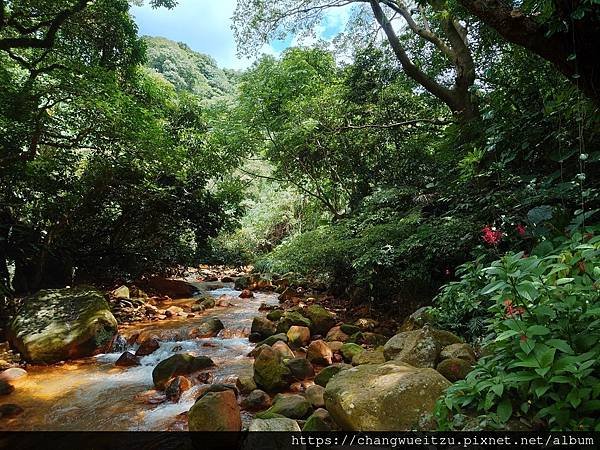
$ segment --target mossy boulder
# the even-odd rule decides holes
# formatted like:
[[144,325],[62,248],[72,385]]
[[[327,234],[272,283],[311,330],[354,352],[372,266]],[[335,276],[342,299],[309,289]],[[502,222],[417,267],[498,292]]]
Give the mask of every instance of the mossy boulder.
[[461,342],[461,339],[449,332],[435,329],[426,326],[418,330],[402,332],[392,337],[384,346],[384,352],[387,360],[399,360],[416,367],[425,367],[432,368],[436,367],[442,348],[452,344]]
[[287,332],[288,342],[293,348],[297,348],[305,346],[310,342],[310,330],[308,327],[292,325]]
[[340,330],[344,333],[348,335],[352,335],[356,333],[361,331],[361,330],[358,326],[350,324],[343,324],[340,326]]
[[302,311],[302,314],[310,320],[313,326],[308,326],[314,334],[318,334],[323,336],[327,335],[329,330],[336,325],[336,318],[335,314],[327,310],[321,306],[316,304],[309,306]]
[[301,430],[298,424],[295,420],[283,417],[274,417],[266,419],[257,418],[252,421],[249,427],[249,431],[280,432],[300,432]]
[[382,347],[377,348],[379,349],[360,352],[354,355],[352,359],[352,364],[355,366],[365,364],[380,364],[385,362],[385,358]]
[[216,336],[220,331],[224,329],[224,325],[220,319],[213,317],[207,319],[201,323],[198,327],[191,329],[189,333],[189,337],[194,338],[207,338]]
[[297,311],[286,311],[283,315],[279,321],[277,325],[277,333],[286,333],[293,325],[299,326],[303,326],[312,329],[312,322]]
[[414,429],[423,422],[423,417],[433,413],[436,401],[450,384],[447,380],[436,371],[428,368],[417,368],[394,361],[381,364],[366,364],[342,371],[330,380],[326,387],[324,395],[326,407],[335,422],[345,430],[352,431],[401,431]]
[[274,322],[276,322],[280,320],[284,313],[283,310],[277,309],[273,310],[268,312],[266,318]]
[[258,411],[268,409],[271,405],[271,399],[269,395],[265,392],[259,389],[256,389],[249,393],[249,394],[246,398],[242,400],[241,405],[245,410],[252,411]]
[[351,362],[354,356],[366,350],[363,347],[357,344],[353,343],[346,343],[341,346],[340,351],[345,361]]
[[258,316],[253,318],[251,329],[251,333],[258,335],[262,339],[264,339],[275,334],[276,330],[276,324],[267,318],[262,316]]
[[341,371],[350,369],[352,366],[345,364],[333,364],[324,368],[315,376],[314,380],[315,384],[325,387],[332,377],[336,375]]
[[166,383],[172,378],[179,375],[185,375],[214,366],[214,362],[210,358],[203,356],[195,356],[188,354],[176,354],[162,361],[153,369],[152,376],[154,384],[158,389],[163,389]]
[[258,342],[255,347],[259,347],[263,345],[271,346],[277,342],[280,341],[287,343],[288,341],[287,335],[284,333],[278,333],[267,338],[262,341]]
[[436,370],[440,373],[446,378],[450,381],[453,382],[464,379],[467,375],[473,368],[472,362],[463,359],[455,358],[449,358],[443,360],[437,365]]
[[348,341],[348,340],[350,336],[342,331],[340,326],[333,326],[328,332],[325,339],[327,341],[335,341],[344,342]]
[[462,359],[471,363],[473,363],[477,360],[476,355],[473,349],[469,344],[463,343],[457,343],[444,347],[440,353],[440,360],[455,358]]
[[272,392],[282,390],[288,386],[291,373],[290,369],[285,365],[279,352],[269,347],[265,347],[256,358],[254,362],[254,379],[258,387],[268,392]]
[[241,430],[242,425],[240,411],[235,394],[232,390],[227,390],[218,392],[209,392],[199,398],[189,411],[188,418],[189,431],[193,432],[206,431],[233,432]]
[[283,415],[282,416],[294,419],[301,419],[307,416],[312,410],[312,406],[308,400],[304,396],[296,394],[279,394],[274,397],[272,405],[266,412]]
[[334,424],[329,413],[325,409],[321,408],[313,412],[306,421],[302,429],[303,432],[328,432],[333,430]]
[[53,363],[63,360],[81,358],[109,351],[117,333],[117,323],[102,293],[94,288],[85,286],[71,288],[43,290],[25,299],[22,306],[13,319],[8,323],[7,336],[9,341],[19,352],[25,360],[34,363]]
[[293,377],[298,380],[303,380],[311,377],[314,375],[314,371],[313,367],[309,361],[304,358],[293,358],[285,361],[285,363],[290,370]]

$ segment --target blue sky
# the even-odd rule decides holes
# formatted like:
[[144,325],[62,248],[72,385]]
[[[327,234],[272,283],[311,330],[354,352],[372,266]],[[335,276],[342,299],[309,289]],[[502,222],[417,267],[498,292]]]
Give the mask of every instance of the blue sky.
[[[158,9],[152,9],[148,5],[132,7],[132,12],[138,25],[140,35],[161,36],[188,44],[192,49],[209,55],[216,59],[221,67],[237,69],[244,69],[253,62],[248,59],[239,59],[236,55],[235,41],[231,29],[231,19],[235,6],[236,0],[180,0],[178,6],[174,10]],[[318,31],[319,37],[329,40],[342,30],[345,25],[346,17],[346,12],[336,8],[327,15]],[[268,53],[277,54],[294,43],[294,37],[290,36],[283,41],[274,41],[264,48],[264,52]]]

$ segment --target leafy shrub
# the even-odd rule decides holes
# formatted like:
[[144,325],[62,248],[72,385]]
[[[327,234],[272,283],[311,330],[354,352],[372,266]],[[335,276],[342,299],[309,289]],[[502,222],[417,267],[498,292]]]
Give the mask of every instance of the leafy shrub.
[[600,238],[597,227],[584,232],[575,232],[569,239],[559,238],[546,242],[547,255],[525,257],[523,253],[508,254],[478,273],[487,283],[481,290],[481,280],[466,272],[462,281],[448,289],[465,289],[457,298],[477,291],[482,304],[490,304],[489,337],[484,348],[487,355],[481,359],[474,370],[463,380],[452,385],[437,405],[437,415],[441,429],[458,428],[465,417],[477,416],[485,427],[504,428],[510,419],[519,419],[524,423],[541,425],[553,430],[600,430],[600,309],[598,305],[600,283]]

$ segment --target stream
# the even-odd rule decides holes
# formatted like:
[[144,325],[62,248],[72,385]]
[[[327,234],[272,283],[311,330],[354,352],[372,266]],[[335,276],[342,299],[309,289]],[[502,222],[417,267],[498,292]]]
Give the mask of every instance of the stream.
[[[16,389],[12,394],[0,399],[0,403],[16,403],[24,409],[23,413],[12,419],[0,422],[0,430],[75,431],[142,431],[187,430],[186,413],[194,403],[198,393],[205,385],[197,384],[184,393],[178,403],[165,400],[163,394],[154,390],[151,371],[161,361],[176,353],[186,353],[211,357],[217,366],[208,371],[213,376],[207,383],[234,382],[238,375],[251,375],[253,359],[246,356],[254,347],[247,339],[252,321],[262,303],[278,305],[277,293],[254,293],[254,298],[240,299],[231,282],[227,287],[206,292],[216,298],[226,296],[231,305],[227,307],[217,307],[197,314],[192,318],[179,317],[169,320],[147,322],[121,326],[119,332],[126,338],[136,333],[149,333],[160,337],[160,348],[150,355],[142,357],[140,367],[118,367],[114,364],[122,352],[110,353],[49,366],[29,366],[27,376],[11,382]],[[190,339],[187,332],[209,317],[218,317],[225,327],[216,338]],[[196,299],[172,300],[173,305],[192,304]],[[252,419],[250,415],[242,411],[242,419],[245,425]],[[135,351],[139,345],[129,345],[128,350]],[[194,283],[202,290],[204,283]]]

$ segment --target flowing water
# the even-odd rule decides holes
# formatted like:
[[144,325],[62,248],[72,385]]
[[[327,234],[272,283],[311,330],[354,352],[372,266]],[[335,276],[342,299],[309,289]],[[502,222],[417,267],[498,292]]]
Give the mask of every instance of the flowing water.
[[[152,369],[162,360],[176,353],[186,353],[209,356],[217,366],[209,370],[212,378],[209,382],[232,382],[239,375],[252,373],[252,359],[245,356],[254,347],[247,338],[252,320],[262,302],[272,305],[277,304],[277,295],[269,293],[255,293],[255,297],[250,299],[238,299],[239,292],[227,287],[208,292],[215,297],[227,296],[232,306],[214,308],[192,318],[182,318],[125,326],[120,331],[125,337],[141,331],[161,338],[160,348],[150,355],[141,358],[141,365],[127,368],[114,366],[115,362],[122,352],[97,355],[93,358],[71,361],[58,365],[29,367],[27,376],[11,382],[16,389],[13,393],[0,399],[0,403],[16,403],[25,410],[22,414],[12,419],[0,421],[0,430],[32,430],[75,431],[102,430],[120,431],[129,430],[184,430],[187,426],[187,420],[183,414],[191,408],[199,391],[207,385],[197,384],[183,394],[179,402],[165,401],[162,393],[154,390],[152,379]],[[188,331],[210,317],[218,317],[226,327],[217,337],[202,339],[188,339]],[[193,303],[192,298],[174,303]],[[137,344],[133,344],[128,350],[135,351]],[[243,417],[245,423],[251,417]]]

